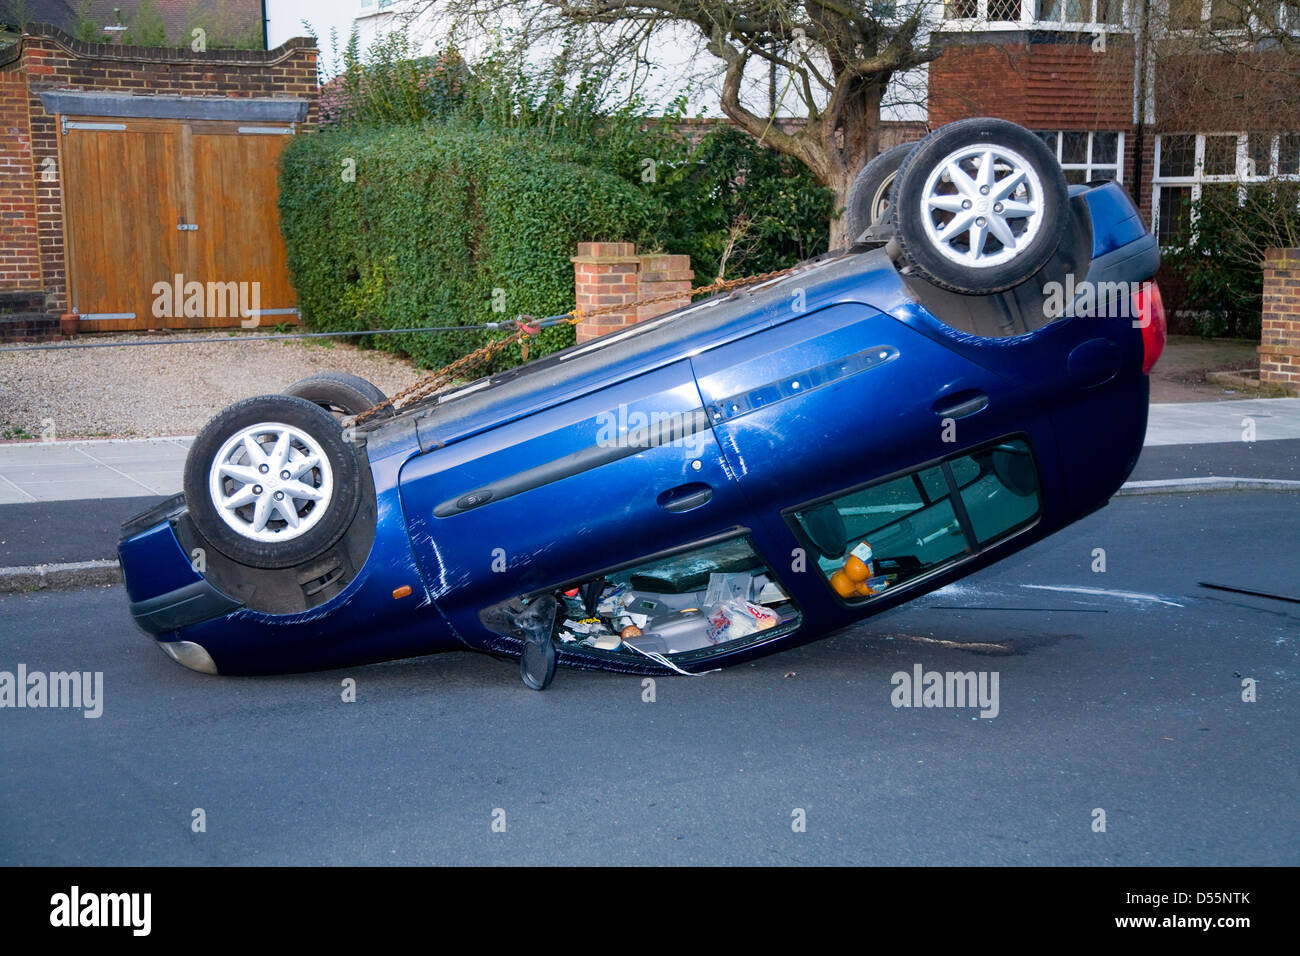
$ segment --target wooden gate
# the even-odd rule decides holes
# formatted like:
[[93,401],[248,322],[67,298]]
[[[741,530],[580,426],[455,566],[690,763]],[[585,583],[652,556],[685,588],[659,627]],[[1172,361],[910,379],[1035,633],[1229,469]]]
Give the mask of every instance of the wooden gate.
[[271,325],[298,321],[277,209],[277,159],[293,128],[292,124],[61,116],[60,163],[63,173],[69,304],[87,330],[111,330]]

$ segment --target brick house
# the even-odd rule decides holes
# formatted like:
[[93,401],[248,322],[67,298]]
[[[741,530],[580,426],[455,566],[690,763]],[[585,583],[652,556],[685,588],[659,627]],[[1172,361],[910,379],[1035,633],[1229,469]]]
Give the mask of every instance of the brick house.
[[28,22],[48,23],[79,39],[123,43],[123,35],[132,29],[150,35],[150,44],[163,45],[162,40],[177,46],[190,44],[193,28],[203,27],[211,46],[266,47],[262,0],[105,0],[0,0],[0,28],[20,28]]
[[62,316],[89,330],[237,324],[248,311],[214,316],[197,309],[156,310],[155,285],[182,275],[202,283],[254,283],[261,296],[259,313],[295,317],[276,211],[275,159],[287,138],[315,125],[317,112],[317,52],[311,39],[294,39],[270,51],[139,48],[80,42],[51,24],[29,24],[19,42],[0,50],[0,310],[24,316],[8,323],[17,336],[48,327]]
[[[1266,41],[1266,34],[1300,37],[1300,5],[1291,0],[1261,0],[1253,14],[1267,11],[1277,19],[1263,29],[1253,20],[1235,50],[1227,17],[1243,8],[1230,0],[945,0],[945,17],[936,34],[946,49],[930,66],[928,108],[931,127],[969,115],[997,115],[1037,130],[1058,154],[1070,183],[1108,177],[1123,182],[1164,246],[1179,244],[1187,235],[1192,205],[1207,186],[1280,178],[1300,181],[1300,76],[1294,58]],[[1217,51],[1205,52],[1195,41],[1214,32]],[[1170,276],[1176,302],[1178,282]]]

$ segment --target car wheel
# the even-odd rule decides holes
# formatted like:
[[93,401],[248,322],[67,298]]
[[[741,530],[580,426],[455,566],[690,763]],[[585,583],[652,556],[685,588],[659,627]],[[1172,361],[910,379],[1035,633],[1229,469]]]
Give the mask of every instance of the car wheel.
[[986,294],[1008,289],[1031,277],[1057,252],[1069,220],[1068,187],[1058,162],[1042,140],[1024,128],[1000,119],[974,118],[945,125],[921,142],[904,160],[895,180],[892,202],[902,259],[915,273],[941,287],[961,293]]
[[[326,371],[302,379],[285,388],[284,394],[301,397],[313,402],[340,417],[353,417],[387,400],[383,391],[368,381],[358,376],[346,373]],[[392,407],[386,407],[377,413],[376,417],[388,417],[393,414]]]
[[866,164],[856,177],[848,194],[845,211],[846,229],[850,242],[855,244],[865,242],[864,234],[870,227],[887,219],[893,185],[900,166],[917,144],[913,142],[894,147],[881,153]]
[[200,533],[214,548],[239,563],[258,568],[288,568],[318,557],[344,535],[357,512],[361,490],[360,466],[354,448],[344,440],[339,424],[329,412],[301,396],[269,395],[246,399],[223,410],[202,429],[192,445],[186,461],[183,484],[189,512]]

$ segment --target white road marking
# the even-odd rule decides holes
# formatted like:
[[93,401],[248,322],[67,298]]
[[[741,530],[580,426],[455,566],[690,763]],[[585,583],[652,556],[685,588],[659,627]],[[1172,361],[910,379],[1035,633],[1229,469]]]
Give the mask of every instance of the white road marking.
[[1181,608],[1185,605],[1150,594],[1083,586],[1034,585],[1028,584],[1019,587],[1030,589],[1076,593],[1104,597],[1111,597],[1134,601],[1157,603]]

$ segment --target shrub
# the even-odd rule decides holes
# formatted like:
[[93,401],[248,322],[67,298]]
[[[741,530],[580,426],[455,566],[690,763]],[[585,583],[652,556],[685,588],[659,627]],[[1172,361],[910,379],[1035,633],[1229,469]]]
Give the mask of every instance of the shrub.
[[829,243],[828,225],[833,207],[833,193],[817,184],[811,172],[798,162],[780,154],[734,127],[721,125],[704,137],[683,162],[665,177],[664,200],[675,212],[659,237],[669,251],[690,253],[698,281],[760,273],[783,268],[826,251]]
[[[832,198],[804,167],[724,125],[692,147],[677,133],[684,97],[664,115],[651,116],[636,98],[616,107],[606,106],[607,79],[570,64],[568,50],[546,66],[531,65],[520,51],[495,48],[471,66],[452,48],[421,58],[399,30],[373,46],[361,62],[355,31],[342,56],[342,71],[321,89],[322,132],[291,143],[283,159],[280,206],[291,271],[305,320],[323,330],[470,324],[528,314],[557,314],[572,308],[573,274],[569,259],[580,241],[634,241],[646,252],[687,253],[701,285],[724,273],[729,277],[785,267],[826,250]],[[486,332],[376,337],[376,345],[406,352],[426,366],[440,366],[486,341]],[[545,331],[529,354],[545,354],[574,341],[571,328]],[[491,311],[493,289],[503,290],[505,314]],[[341,177],[346,158],[355,163],[356,183]],[[496,367],[521,359],[516,349],[503,354]]]
[[1188,244],[1167,254],[1170,264],[1183,273],[1188,284],[1184,304],[1197,333],[1207,338],[1225,336],[1257,339],[1260,335],[1263,285],[1262,262],[1267,247],[1291,247],[1300,241],[1300,184],[1286,181],[1270,181],[1246,186],[1244,198],[1236,185],[1204,187],[1201,198],[1193,207],[1193,224]]
[[[573,275],[569,260],[578,243],[596,236],[613,241],[645,242],[663,210],[651,196],[609,173],[585,164],[523,131],[505,134],[434,125],[326,132],[294,140],[282,157],[280,208],[290,267],[305,320],[321,330],[474,325],[507,319],[524,310],[536,316],[562,313],[572,307]],[[410,354],[422,366],[439,367],[487,341],[488,331],[472,330],[434,334],[377,336],[374,345]],[[573,328],[562,326],[544,331],[531,345],[531,355],[545,354],[573,343]],[[521,360],[517,347],[500,358],[497,367]],[[347,169],[355,169],[355,182],[348,181]]]

